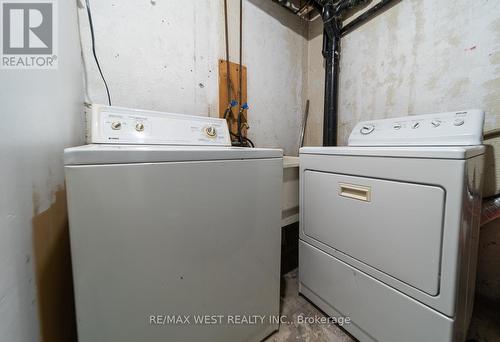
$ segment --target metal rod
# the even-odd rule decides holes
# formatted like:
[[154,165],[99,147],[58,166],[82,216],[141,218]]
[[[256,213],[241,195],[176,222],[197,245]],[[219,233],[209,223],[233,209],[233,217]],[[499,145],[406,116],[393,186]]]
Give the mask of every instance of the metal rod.
[[[239,75],[239,104],[240,108],[243,108],[242,97],[242,57],[243,49],[242,45],[243,41],[243,27],[242,23],[243,17],[243,2],[244,1],[240,0],[239,25],[240,32],[239,33],[239,71],[238,69]],[[238,117],[238,134],[241,146],[243,143],[242,128],[241,126],[242,122],[242,118],[244,110],[240,110]]]
[[301,131],[300,135],[299,148],[299,149],[304,146],[305,131],[306,129],[309,112],[310,101],[309,98],[306,102],[306,104],[304,114]]
[[487,140],[498,137],[500,136],[500,128],[496,128],[498,129],[494,129],[484,132],[483,139],[486,140]]
[[242,8],[243,4],[242,0],[240,0],[240,4],[239,21],[240,19],[239,26],[239,56],[239,104],[240,108],[243,104],[242,103],[242,53],[243,49],[242,44],[243,38],[242,33],[243,35],[243,28],[242,24],[243,14],[243,10]]
[[224,6],[225,28],[225,40],[226,47],[225,45],[226,53],[226,70],[227,76],[226,74],[227,82],[227,101],[228,107],[231,102],[232,98],[231,99],[230,72],[230,64],[229,58],[230,60],[229,51],[229,36],[228,21],[228,17],[227,0],[224,0]]

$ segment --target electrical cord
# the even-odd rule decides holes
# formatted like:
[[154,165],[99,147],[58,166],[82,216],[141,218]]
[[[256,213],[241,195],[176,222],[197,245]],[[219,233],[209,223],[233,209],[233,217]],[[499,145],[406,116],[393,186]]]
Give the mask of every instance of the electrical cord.
[[91,11],[90,4],[89,0],[85,0],[87,12],[89,23],[91,36],[92,50],[93,55],[99,72],[105,86],[106,91],[108,100],[108,104],[111,106],[112,105],[109,88],[101,68],[97,55],[96,51],[95,36],[93,23]]
[[253,149],[254,147],[255,149],[255,147],[254,143],[248,138],[246,137],[242,138],[247,141]]
[[[245,145],[245,146],[249,146],[253,148],[255,147],[255,144],[248,138],[243,136],[241,137],[234,133],[230,131],[230,135],[234,136],[238,141],[238,143],[240,139],[247,143]],[[243,142],[242,141],[241,146],[243,146]]]

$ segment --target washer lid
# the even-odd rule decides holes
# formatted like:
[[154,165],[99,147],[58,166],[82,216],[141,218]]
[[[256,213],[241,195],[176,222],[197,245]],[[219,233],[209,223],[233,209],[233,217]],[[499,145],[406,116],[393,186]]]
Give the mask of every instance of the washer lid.
[[477,146],[458,146],[438,147],[426,146],[390,147],[331,147],[304,147],[300,149],[300,154],[331,155],[362,156],[387,157],[425,158],[440,159],[467,159],[479,155],[484,154],[485,148],[482,144]]
[[92,144],[83,146],[64,149],[64,161],[65,165],[107,164],[164,162],[181,161],[197,161],[220,160],[253,159],[276,158],[282,158],[283,152],[278,149],[252,148],[224,147],[190,146],[137,145],[121,145]]

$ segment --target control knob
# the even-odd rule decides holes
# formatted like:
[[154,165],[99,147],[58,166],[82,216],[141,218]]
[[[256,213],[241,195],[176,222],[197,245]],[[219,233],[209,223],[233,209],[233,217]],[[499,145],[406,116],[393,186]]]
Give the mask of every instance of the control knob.
[[369,125],[365,125],[360,129],[360,133],[364,135],[370,134],[371,133],[375,130],[375,126],[371,124],[367,124]]
[[117,121],[113,122],[112,121],[111,128],[114,130],[119,130],[123,127],[122,126],[121,122]]
[[206,135],[209,137],[213,138],[216,137],[217,133],[217,131],[215,127],[213,126],[207,126],[204,130]]
[[143,123],[141,122],[137,122],[139,123],[136,123],[135,127],[136,131],[140,132],[144,131],[145,127]]
[[441,124],[441,120],[436,119],[431,121],[431,125],[435,128],[439,127]]

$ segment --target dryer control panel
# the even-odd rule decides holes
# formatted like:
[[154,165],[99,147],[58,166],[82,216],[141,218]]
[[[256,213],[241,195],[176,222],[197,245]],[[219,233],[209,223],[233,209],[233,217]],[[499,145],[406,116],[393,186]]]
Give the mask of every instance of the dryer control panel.
[[410,116],[395,118],[360,122],[355,126],[349,138],[348,146],[457,146],[478,145],[482,144],[484,117],[484,112],[481,110],[469,110],[462,111]]
[[86,106],[85,110],[87,125],[86,139],[87,143],[108,144],[148,144],[173,145],[232,146],[226,120],[217,118],[159,112],[91,104]]

